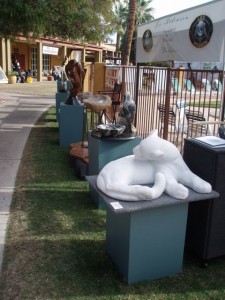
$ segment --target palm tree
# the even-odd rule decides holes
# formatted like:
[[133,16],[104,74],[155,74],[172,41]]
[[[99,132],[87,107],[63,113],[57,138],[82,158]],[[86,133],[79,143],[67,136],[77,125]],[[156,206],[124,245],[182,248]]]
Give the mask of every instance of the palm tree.
[[133,33],[135,29],[135,19],[136,13],[137,1],[135,0],[129,0],[129,5],[128,22],[126,32],[125,45],[127,46],[123,48],[121,63],[123,65],[127,65],[129,64],[129,60],[131,49],[133,34]]
[[[132,43],[132,40],[136,34],[136,26],[151,20],[154,19],[154,18],[151,13],[153,9],[150,5],[152,1],[153,0],[139,0],[133,1],[129,0],[129,11],[127,15],[128,16],[126,36],[124,40],[122,54],[122,64],[129,64],[129,60],[131,52],[132,51],[133,60],[134,61],[135,61],[134,54],[134,44],[136,43]],[[132,38],[130,35],[131,34],[130,29],[131,29],[129,24],[130,13],[130,9],[132,9],[132,13],[134,12],[132,8],[130,6],[130,2],[134,2],[136,3],[135,16],[135,24],[134,29],[132,34]],[[129,42],[131,42],[131,47],[129,44]],[[130,32],[128,34],[127,30],[128,31]],[[130,47],[130,51],[129,48],[129,46]]]
[[115,27],[112,31],[116,32],[116,51],[119,51],[120,49],[120,44],[121,36],[125,31],[126,27],[127,13],[127,5],[123,2],[120,0],[118,1],[116,1],[114,7],[114,21]]
[[152,20],[154,19],[154,18],[151,13],[152,13],[153,9],[150,5],[152,1],[153,0],[137,0],[136,18],[135,25],[136,23],[136,26]]

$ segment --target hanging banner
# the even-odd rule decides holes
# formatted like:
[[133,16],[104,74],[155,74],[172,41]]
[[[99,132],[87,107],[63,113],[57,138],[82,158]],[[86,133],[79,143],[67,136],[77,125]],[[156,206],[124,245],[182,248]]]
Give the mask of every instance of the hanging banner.
[[169,15],[138,26],[137,30],[136,53],[136,60],[139,64],[140,62],[169,61],[184,61],[188,62],[197,61],[202,61],[206,62],[211,61],[218,62],[223,61],[224,57],[225,27],[225,19],[224,15],[225,7],[225,0],[216,0],[211,2],[201,5]]

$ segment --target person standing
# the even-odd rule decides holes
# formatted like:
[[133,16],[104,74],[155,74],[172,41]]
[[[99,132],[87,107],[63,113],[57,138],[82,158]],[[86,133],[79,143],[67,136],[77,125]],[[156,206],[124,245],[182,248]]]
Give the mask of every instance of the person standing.
[[67,75],[66,72],[66,66],[68,63],[68,58],[66,55],[62,63],[61,76],[61,86],[60,91],[62,92],[66,92],[66,81],[69,80]]
[[68,77],[66,73],[65,68],[68,63],[68,58],[66,55],[62,63],[61,79],[63,82],[68,80]]
[[12,67],[13,71],[14,71],[18,72],[17,81],[18,82],[21,77],[21,70],[19,61],[17,59],[13,58],[12,61]]

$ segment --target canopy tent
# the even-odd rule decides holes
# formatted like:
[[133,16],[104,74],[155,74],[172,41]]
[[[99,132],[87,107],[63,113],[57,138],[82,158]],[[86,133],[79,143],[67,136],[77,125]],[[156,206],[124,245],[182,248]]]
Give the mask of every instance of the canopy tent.
[[136,58],[137,63],[160,61],[164,61],[207,62],[224,62],[225,24],[225,19],[224,15],[225,9],[225,0],[216,0],[211,2],[188,9],[166,16],[138,26],[137,31]]

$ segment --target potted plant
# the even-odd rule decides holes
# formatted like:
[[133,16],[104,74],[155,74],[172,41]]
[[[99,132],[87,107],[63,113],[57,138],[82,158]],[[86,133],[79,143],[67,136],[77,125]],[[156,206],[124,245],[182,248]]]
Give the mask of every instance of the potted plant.
[[9,71],[8,74],[8,82],[9,84],[13,84],[17,82],[17,76],[20,74],[16,71]]
[[47,80],[49,81],[53,81],[54,79],[54,77],[52,72],[51,70],[47,76]]

